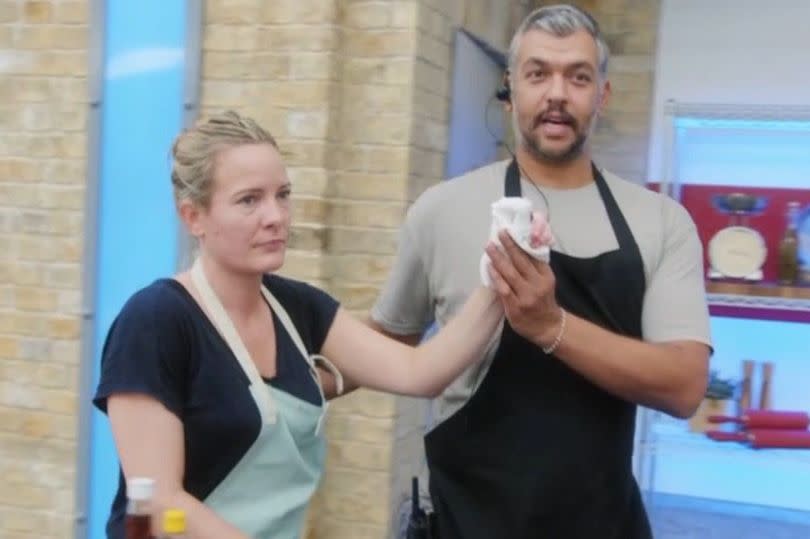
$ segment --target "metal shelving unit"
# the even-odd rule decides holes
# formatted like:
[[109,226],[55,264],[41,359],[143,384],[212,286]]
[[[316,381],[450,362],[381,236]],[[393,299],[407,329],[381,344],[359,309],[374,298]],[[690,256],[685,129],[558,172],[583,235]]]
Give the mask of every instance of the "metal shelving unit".
[[[765,459],[763,461],[795,464],[805,469],[810,465],[810,450],[753,450],[739,443],[720,443],[690,432],[684,421],[677,421],[650,409],[640,408],[638,416],[638,433],[636,444],[635,473],[647,503],[654,503],[657,459],[663,453],[740,456]],[[682,183],[678,166],[677,132],[679,119],[695,120],[698,126],[704,120],[714,128],[735,128],[734,122],[745,121],[755,128],[757,122],[774,122],[810,122],[810,106],[746,105],[695,103],[686,103],[669,100],[664,107],[665,127],[662,156],[663,169],[660,178],[660,191],[677,200],[681,199]],[[810,287],[780,287],[755,283],[730,283],[719,281],[707,281],[707,296],[711,305],[757,309],[769,309],[810,312]],[[810,131],[810,125],[802,128]]]

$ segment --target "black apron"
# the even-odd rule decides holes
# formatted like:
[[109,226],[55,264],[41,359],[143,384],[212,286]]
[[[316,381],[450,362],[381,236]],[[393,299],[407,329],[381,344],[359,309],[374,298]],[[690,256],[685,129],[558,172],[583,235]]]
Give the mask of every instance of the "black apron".
[[[650,539],[652,535],[632,468],[636,406],[598,388],[555,357],[543,353],[541,348],[515,333],[507,322],[490,368],[478,389],[462,408],[431,431],[425,438],[431,492],[439,539]],[[594,179],[620,248],[592,258],[577,258],[551,251],[550,264],[556,278],[556,298],[562,308],[613,332],[635,338],[641,337],[641,313],[646,284],[640,251],[625,220],[601,173],[593,166]],[[505,196],[521,196],[520,175],[514,160],[506,171]]]

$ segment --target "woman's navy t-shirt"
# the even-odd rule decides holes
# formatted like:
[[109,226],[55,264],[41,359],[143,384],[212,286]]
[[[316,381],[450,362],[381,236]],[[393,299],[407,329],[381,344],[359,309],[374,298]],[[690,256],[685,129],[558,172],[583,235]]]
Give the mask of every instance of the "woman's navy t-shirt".
[[[182,284],[172,279],[160,279],[134,294],[111,325],[102,353],[100,381],[93,403],[106,414],[107,397],[117,393],[137,393],[147,395],[159,401],[183,422],[185,451],[184,489],[197,499],[204,500],[235,466],[257,438],[262,427],[259,411],[248,389],[249,381],[232,352],[200,307]],[[339,306],[331,296],[307,284],[271,274],[263,279],[265,285],[286,310],[310,354],[319,353]],[[317,405],[321,405],[319,392],[307,363],[277,317],[273,315],[277,352],[275,377],[267,382],[275,388]],[[126,486],[121,472],[107,527],[108,538],[123,538],[123,518],[126,506]]]

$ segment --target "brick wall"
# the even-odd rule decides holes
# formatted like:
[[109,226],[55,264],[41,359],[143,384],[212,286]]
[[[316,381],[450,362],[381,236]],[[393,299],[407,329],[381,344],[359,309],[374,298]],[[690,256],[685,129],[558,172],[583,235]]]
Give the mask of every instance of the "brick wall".
[[77,428],[80,285],[85,159],[86,90],[88,17],[86,2],[1,0],[0,5],[0,479],[0,537],[6,539],[71,537],[72,527]]
[[[593,138],[595,161],[625,179],[641,183],[646,182],[647,163],[649,148],[655,67],[660,0],[579,0],[570,2],[590,12],[598,20],[611,52],[611,61],[609,67],[609,76],[612,86],[612,95],[605,114],[600,120]],[[537,5],[547,5],[555,2],[541,1]]]

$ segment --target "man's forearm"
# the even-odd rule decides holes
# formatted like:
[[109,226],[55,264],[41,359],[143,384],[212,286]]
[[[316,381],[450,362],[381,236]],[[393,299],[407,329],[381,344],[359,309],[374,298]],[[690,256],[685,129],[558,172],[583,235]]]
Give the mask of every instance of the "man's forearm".
[[[590,322],[567,313],[565,329],[554,355],[599,387],[623,399],[662,411],[677,417],[688,417],[692,415],[703,397],[706,388],[709,350],[707,346],[699,343],[686,341],[661,344],[653,344],[614,334]],[[539,346],[549,347],[557,336],[559,327],[534,339]]]

